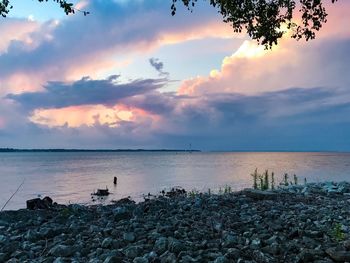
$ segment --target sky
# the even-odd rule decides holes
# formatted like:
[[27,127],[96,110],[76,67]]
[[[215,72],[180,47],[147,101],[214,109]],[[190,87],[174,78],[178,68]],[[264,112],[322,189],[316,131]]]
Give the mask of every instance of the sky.
[[235,34],[229,25],[225,24],[216,10],[203,1],[199,1],[192,14],[179,4],[177,14],[173,17],[170,9],[171,1],[157,0],[73,0],[76,9],[87,10],[92,14],[84,16],[80,13],[66,16],[54,2],[42,3],[31,1],[13,0],[13,9],[8,17],[0,19],[0,115],[0,147],[25,148],[67,148],[98,149],[147,148],[188,149],[190,144],[192,148],[207,151],[350,151],[350,2],[340,1],[333,5],[327,0],[328,22],[311,42],[297,41],[286,36],[271,50],[266,50],[243,33]]

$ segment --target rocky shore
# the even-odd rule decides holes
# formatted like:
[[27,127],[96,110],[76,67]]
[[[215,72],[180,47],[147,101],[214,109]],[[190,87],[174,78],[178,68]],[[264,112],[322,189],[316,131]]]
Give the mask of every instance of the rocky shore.
[[0,212],[0,262],[132,262],[136,263],[159,262],[288,262],[350,262],[350,183],[323,183],[286,187],[271,191],[261,191],[249,189],[238,192],[221,194],[173,192],[137,204],[131,200],[124,199],[107,206],[54,205],[48,209],[8,211]]

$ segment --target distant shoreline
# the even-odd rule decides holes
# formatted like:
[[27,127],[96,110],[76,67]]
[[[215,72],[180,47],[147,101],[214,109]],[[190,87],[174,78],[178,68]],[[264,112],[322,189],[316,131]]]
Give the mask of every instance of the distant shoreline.
[[4,148],[0,148],[0,152],[4,153],[17,152],[200,152],[200,150],[194,150],[174,149],[24,149]]
[[226,151],[214,150],[204,151],[196,149],[189,150],[181,149],[62,149],[58,148],[48,149],[27,149],[5,148],[0,148],[0,153],[23,152],[195,152],[218,153],[330,153],[334,154],[335,153],[339,153],[350,154],[350,151],[333,151],[327,150],[321,151],[317,150],[313,151],[312,150],[308,151],[303,151],[283,150],[277,151],[279,150],[254,150],[256,151],[248,150],[230,150]]

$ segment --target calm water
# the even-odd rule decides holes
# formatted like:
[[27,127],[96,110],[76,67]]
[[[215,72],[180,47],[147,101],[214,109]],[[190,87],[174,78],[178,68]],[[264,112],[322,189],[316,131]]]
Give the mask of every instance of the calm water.
[[[235,190],[251,186],[251,174],[256,167],[261,171],[268,169],[275,172],[276,181],[279,181],[283,173],[297,174],[301,182],[305,176],[308,181],[335,181],[350,180],[350,153],[191,153],[86,153],[0,153],[0,209],[6,201],[21,183],[25,179],[24,185],[7,206],[6,209],[14,209],[23,208],[27,199],[48,195],[60,203],[91,203],[91,193],[98,188],[108,187],[113,194],[109,196],[108,200],[117,199],[130,195],[136,199],[141,198],[142,194],[150,192],[155,194],[165,188],[170,188],[174,186],[181,186],[188,190],[196,189],[205,192],[208,188],[215,189],[229,185]],[[118,187],[113,187],[113,176],[118,176]]]

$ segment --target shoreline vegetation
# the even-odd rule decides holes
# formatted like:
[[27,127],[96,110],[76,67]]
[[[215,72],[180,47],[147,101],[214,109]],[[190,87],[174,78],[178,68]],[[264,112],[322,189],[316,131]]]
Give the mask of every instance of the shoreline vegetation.
[[187,192],[182,189],[173,189],[139,203],[126,197],[109,205],[95,205],[85,206],[76,204],[64,205],[49,203],[47,209],[7,211],[0,212],[0,262],[131,262],[136,263],[159,262],[212,262],[216,263],[235,262],[314,262],[322,263],[350,261],[350,182],[332,183],[308,183],[304,185],[293,184],[277,186],[272,190],[264,190],[251,188],[232,193],[229,188],[216,194],[210,192],[200,193],[195,191]]

